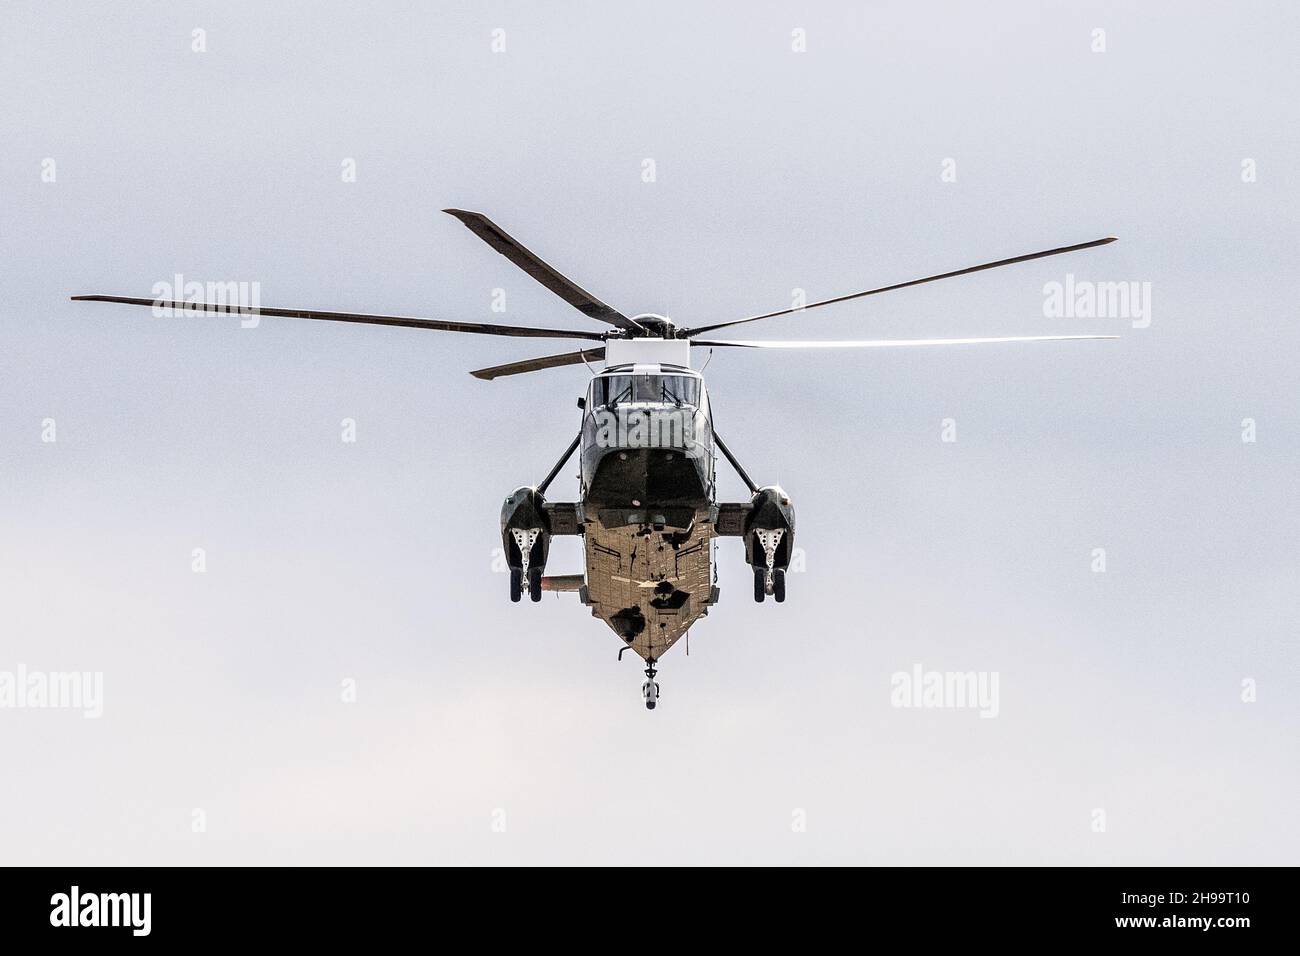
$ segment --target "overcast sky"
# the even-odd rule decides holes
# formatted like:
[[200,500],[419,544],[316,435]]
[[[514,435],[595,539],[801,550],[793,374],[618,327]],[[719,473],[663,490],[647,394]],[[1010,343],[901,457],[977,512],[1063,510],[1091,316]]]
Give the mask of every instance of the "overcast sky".
[[[103,672],[103,711],[0,708],[0,861],[11,863],[826,863],[1271,864],[1296,862],[1300,538],[1297,313],[1298,11],[1266,3],[733,3],[4,4],[0,16],[0,670]],[[780,482],[794,498],[807,570],[790,576],[788,602],[755,605],[739,540],[719,543],[721,603],[662,661],[660,709],[643,710],[638,665],[571,594],[514,606],[493,563],[502,497],[543,477],[577,429],[581,366],[485,384],[466,370],[560,350],[563,344],[286,320],[154,319],[144,308],[68,302],[70,293],[145,294],[171,278],[260,282],[261,304],[593,328],[439,209],[478,209],[615,308],[700,324],[789,307],[796,288],[815,299],[1110,234],[1118,244],[747,326],[743,338],[853,338],[1106,333],[1119,341],[888,351],[716,354],[706,372],[719,431],[759,483]],[[998,712],[892,707],[890,675],[915,668],[998,674]],[[1044,285],[1074,281],[1151,283],[1150,320],[1045,317]],[[550,573],[581,571],[577,539],[553,547]],[[723,497],[743,498],[743,485],[721,464]],[[571,465],[551,497],[577,494]]]

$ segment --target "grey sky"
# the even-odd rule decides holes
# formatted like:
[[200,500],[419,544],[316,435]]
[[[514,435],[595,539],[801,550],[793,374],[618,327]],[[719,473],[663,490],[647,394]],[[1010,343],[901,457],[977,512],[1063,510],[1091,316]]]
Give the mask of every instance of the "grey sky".
[[[2,863],[448,862],[1295,863],[1300,541],[1297,352],[1297,11],[1280,4],[596,4],[21,4],[0,10],[0,590],[0,667],[104,672],[104,714],[0,709]],[[699,324],[788,307],[796,287],[813,299],[1113,233],[1119,244],[744,327],[739,338],[838,338],[1120,333],[1121,341],[846,353],[717,353],[706,371],[719,431],[760,483],[779,482],[794,496],[807,563],[784,605],[754,605],[739,542],[720,543],[721,603],[661,665],[662,706],[643,710],[635,662],[615,663],[618,640],[566,595],[513,606],[491,565],[501,497],[542,477],[577,429],[581,367],[484,384],[466,370],[562,349],[563,345],[283,320],[153,319],[145,309],[67,302],[69,293],[146,294],[169,278],[259,281],[263,304],[587,328],[591,325],[438,210],[477,208],[613,306]],[[891,708],[890,675],[914,666],[1000,673],[1000,715]],[[1076,279],[1151,282],[1153,322],[1043,317],[1044,283]],[[577,543],[557,541],[549,571],[580,571]],[[490,311],[493,288],[507,290],[506,316]],[[958,442],[940,442],[942,419],[956,419]],[[357,443],[339,440],[343,418],[357,421]],[[741,483],[723,469],[724,496],[741,497]],[[356,704],[339,701],[344,678],[357,681]],[[191,572],[192,549],[206,549],[207,573]],[[552,494],[576,493],[571,466]]]

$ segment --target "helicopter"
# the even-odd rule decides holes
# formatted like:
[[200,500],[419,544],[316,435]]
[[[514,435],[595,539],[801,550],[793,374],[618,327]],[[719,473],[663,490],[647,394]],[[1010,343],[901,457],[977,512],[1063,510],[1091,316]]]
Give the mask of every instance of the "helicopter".
[[[577,405],[582,409],[581,429],[541,482],[519,487],[506,498],[500,512],[501,540],[508,567],[510,601],[540,601],[544,592],[571,592],[622,641],[617,658],[630,649],[645,663],[642,698],[647,709],[655,710],[659,697],[657,670],[661,658],[719,601],[715,557],[717,538],[739,538],[752,573],[754,601],[786,601],[786,574],[794,552],[795,514],[791,497],[777,484],[757,486],[717,432],[702,372],[691,366],[691,349],[860,349],[1115,339],[1112,334],[868,340],[744,340],[712,338],[712,332],[986,270],[1101,246],[1117,240],[1113,236],[1021,255],[747,317],[683,328],[660,313],[623,314],[560,273],[480,212],[446,209],[481,240],[589,319],[608,327],[598,330],[541,328],[396,316],[95,294],[71,296],[73,300],[133,304],[177,314],[185,311],[309,319],[512,337],[562,339],[587,343],[566,351],[470,371],[477,379],[490,380],[559,367],[587,364],[593,375]],[[585,574],[546,575],[551,540],[558,535],[583,538]],[[577,502],[548,501],[546,491],[576,451],[580,460],[580,491]],[[750,492],[748,501],[718,501],[715,451],[724,457]]]

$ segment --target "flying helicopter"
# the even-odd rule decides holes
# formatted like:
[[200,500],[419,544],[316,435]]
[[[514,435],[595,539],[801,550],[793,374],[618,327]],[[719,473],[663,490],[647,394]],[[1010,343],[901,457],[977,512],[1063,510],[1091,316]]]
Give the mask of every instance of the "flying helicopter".
[[[588,318],[609,327],[601,330],[540,328],[411,317],[95,294],[71,296],[73,300],[125,303],[167,310],[310,319],[513,337],[563,339],[594,344],[472,371],[470,375],[487,380],[584,363],[593,371],[585,394],[577,399],[582,412],[581,429],[541,482],[516,488],[501,506],[500,528],[509,571],[509,599],[540,601],[544,592],[571,592],[620,638],[619,660],[629,648],[645,663],[642,695],[646,708],[655,709],[659,696],[657,669],[661,659],[719,600],[714,553],[716,538],[739,538],[752,573],[754,601],[784,602],[796,527],[791,497],[778,485],[757,486],[714,428],[711,403],[701,371],[691,366],[691,349],[861,349],[1050,342],[1117,338],[1108,334],[872,340],[744,340],[712,338],[721,330],[958,276],[1105,245],[1115,236],[1024,254],[739,319],[681,328],[663,314],[624,314],[575,284],[479,212],[445,209],[493,249]],[[578,535],[584,542],[585,574],[546,575],[552,537]],[[580,494],[575,502],[549,501],[545,495],[553,480],[580,449]],[[748,501],[717,501],[715,451],[724,457],[750,492]]]

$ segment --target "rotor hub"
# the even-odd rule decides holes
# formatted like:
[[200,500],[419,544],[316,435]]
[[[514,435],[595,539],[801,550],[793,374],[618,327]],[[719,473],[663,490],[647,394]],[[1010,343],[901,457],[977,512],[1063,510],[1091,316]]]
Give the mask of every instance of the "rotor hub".
[[674,323],[666,316],[652,313],[648,313],[635,316],[631,319],[645,331],[641,332],[634,331],[629,334],[633,337],[653,337],[671,339],[678,337],[678,330]]

